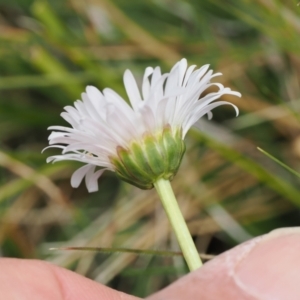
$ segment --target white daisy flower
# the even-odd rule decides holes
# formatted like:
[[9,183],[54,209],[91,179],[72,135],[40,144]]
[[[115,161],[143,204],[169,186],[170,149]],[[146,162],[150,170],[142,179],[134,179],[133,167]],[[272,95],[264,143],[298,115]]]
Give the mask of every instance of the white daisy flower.
[[[76,160],[86,164],[73,173],[70,184],[74,187],[78,187],[84,177],[89,192],[98,191],[98,179],[105,170],[113,171],[124,180],[143,189],[150,189],[159,178],[170,179],[176,174],[185,150],[184,138],[189,129],[203,116],[207,114],[210,120],[212,116],[211,110],[220,105],[227,104],[232,105],[238,114],[237,106],[225,101],[213,102],[226,93],[241,97],[241,94],[223,86],[219,83],[210,83],[211,78],[222,75],[209,70],[209,64],[195,70],[195,65],[188,67],[186,58],[176,63],[169,73],[162,74],[159,67],[154,68],[150,67],[146,68],[143,79],[141,93],[131,72],[127,69],[124,74],[124,85],[130,101],[130,105],[115,92],[111,89],[107,88],[101,92],[93,86],[88,86],[82,96],[82,100],[77,100],[73,106],[66,106],[64,111],[61,115],[72,127],[52,126],[48,130],[53,130],[49,137],[49,147],[54,147],[62,149],[62,154],[49,157],[46,162],[55,162],[63,160]],[[219,90],[204,95],[205,90],[212,86],[216,86]]]

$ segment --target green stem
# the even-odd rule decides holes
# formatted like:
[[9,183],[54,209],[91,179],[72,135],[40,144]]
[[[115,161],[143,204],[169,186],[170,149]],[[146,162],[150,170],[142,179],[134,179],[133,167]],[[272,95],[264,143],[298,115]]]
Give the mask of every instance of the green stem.
[[169,180],[160,179],[153,183],[159,195],[170,222],[175,233],[183,254],[188,266],[191,271],[197,269],[202,266],[202,262],[199,255],[185,221],[183,217],[174,194]]

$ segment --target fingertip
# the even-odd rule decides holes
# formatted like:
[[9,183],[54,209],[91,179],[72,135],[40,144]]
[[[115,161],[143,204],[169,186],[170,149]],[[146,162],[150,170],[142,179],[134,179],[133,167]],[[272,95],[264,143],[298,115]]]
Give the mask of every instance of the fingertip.
[[300,299],[300,292],[298,280],[300,277],[300,233],[299,229],[286,229],[273,232],[267,235],[253,239],[230,250],[219,256],[207,263],[201,268],[185,276],[165,289],[147,299],[155,300],[172,299],[172,300],[189,299],[199,299],[203,300],[218,299],[228,299],[251,300],[255,299],[266,300],[274,299],[279,300],[295,300]]
[[44,300],[65,300],[69,299],[76,300],[136,300],[137,298],[114,290],[75,273],[43,261],[35,260],[27,260],[7,258],[2,258],[0,261],[0,283],[1,299]]
[[279,232],[273,232],[260,242],[258,246],[253,249],[250,254],[235,267],[234,278],[237,285],[241,290],[250,295],[256,299],[261,299],[296,300],[300,299],[299,279],[300,277],[300,236],[299,231],[291,231],[288,230]]

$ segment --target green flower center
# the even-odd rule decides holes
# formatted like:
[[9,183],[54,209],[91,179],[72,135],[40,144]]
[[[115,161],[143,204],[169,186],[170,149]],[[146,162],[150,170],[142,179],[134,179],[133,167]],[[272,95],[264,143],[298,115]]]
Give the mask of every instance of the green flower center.
[[129,145],[127,149],[120,147],[117,148],[117,156],[109,158],[111,162],[115,167],[116,174],[123,180],[142,189],[151,189],[156,181],[161,178],[171,180],[177,172],[186,148],[181,136],[181,129],[172,130],[170,126],[166,126],[162,131],[153,135],[151,134],[145,134],[141,140],[137,141],[132,141]]

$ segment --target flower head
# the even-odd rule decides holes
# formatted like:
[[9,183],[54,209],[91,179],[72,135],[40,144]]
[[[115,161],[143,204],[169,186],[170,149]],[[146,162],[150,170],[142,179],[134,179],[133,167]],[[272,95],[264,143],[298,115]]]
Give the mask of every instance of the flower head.
[[[207,65],[195,70],[195,65],[188,67],[186,59],[182,59],[174,65],[169,73],[161,74],[160,68],[146,68],[143,79],[141,93],[131,72],[127,69],[124,74],[124,85],[130,101],[130,105],[115,92],[111,89],[107,88],[101,92],[93,86],[88,86],[82,96],[82,100],[77,100],[73,106],[66,106],[64,111],[61,115],[72,127],[54,126],[49,127],[52,132],[49,137],[49,147],[54,147],[62,149],[62,154],[49,157],[46,162],[55,162],[63,160],[76,160],[86,164],[73,173],[71,183],[73,187],[78,187],[85,176],[86,187],[90,192],[98,190],[98,179],[106,169],[113,171],[122,179],[144,189],[152,188],[155,181],[160,178],[170,179],[177,173],[185,148],[183,140],[187,132],[205,113],[210,119],[212,116],[211,109],[224,104],[232,105],[238,114],[237,106],[225,101],[213,102],[224,94],[240,96],[240,93],[231,90],[218,83],[211,83],[210,79],[222,74],[213,72]],[[220,90],[203,95],[204,90],[214,85]]]

